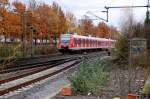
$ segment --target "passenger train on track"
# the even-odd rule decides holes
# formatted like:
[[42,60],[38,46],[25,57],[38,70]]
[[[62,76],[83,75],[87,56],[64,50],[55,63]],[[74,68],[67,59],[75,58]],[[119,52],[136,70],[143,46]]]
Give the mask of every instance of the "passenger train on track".
[[58,46],[58,50],[63,53],[68,52],[81,52],[85,51],[85,52],[89,51],[100,50],[107,50],[112,49],[116,46],[115,45],[116,40],[108,39],[104,38],[100,38],[88,36],[83,36],[75,34],[71,34],[67,33],[68,34],[62,34],[59,39]]

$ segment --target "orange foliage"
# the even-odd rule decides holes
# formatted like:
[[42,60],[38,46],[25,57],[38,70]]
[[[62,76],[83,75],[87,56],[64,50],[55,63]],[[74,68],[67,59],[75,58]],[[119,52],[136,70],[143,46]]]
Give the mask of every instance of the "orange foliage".
[[[50,5],[42,3],[38,5],[37,6],[35,1],[34,1],[31,7],[27,9],[26,5],[21,2],[17,1],[16,1],[12,3],[15,9],[16,10],[12,11],[9,10],[5,7],[4,6],[0,7],[0,14],[2,14],[4,18],[0,23],[0,33],[3,33],[5,36],[21,38],[21,35],[22,37],[25,31],[26,33],[26,37],[31,40],[31,34],[32,32],[31,27],[33,27],[36,29],[36,33],[34,33],[34,37],[42,39],[48,39],[55,36],[58,37],[61,33],[72,32],[77,32],[82,35],[90,35],[102,37],[108,37],[109,35],[109,33],[115,33],[117,29],[109,27],[106,23],[102,22],[99,23],[98,26],[94,26],[92,20],[86,19],[81,20],[81,24],[79,25],[76,24],[76,20],[73,14],[71,13],[69,13],[65,14],[64,12],[58,4],[54,2],[52,5]],[[0,0],[0,3],[9,3],[9,1],[7,0]],[[26,27],[26,30],[23,29]]]
[[109,37],[109,30],[110,30],[108,25],[106,23],[102,22],[100,22],[97,27],[98,28],[98,32],[97,33],[99,34],[96,34],[103,38],[104,37]]
[[0,4],[8,4],[9,2],[9,0],[0,0]]
[[92,35],[93,34],[93,30],[94,24],[93,26],[92,20],[87,19],[83,19],[82,21],[81,19],[81,26],[83,30],[83,33],[81,34],[86,35]]
[[13,4],[16,9],[14,9],[18,12],[24,13],[23,12],[25,11],[26,7],[26,5],[21,2],[17,1],[16,1],[14,2],[13,3]]

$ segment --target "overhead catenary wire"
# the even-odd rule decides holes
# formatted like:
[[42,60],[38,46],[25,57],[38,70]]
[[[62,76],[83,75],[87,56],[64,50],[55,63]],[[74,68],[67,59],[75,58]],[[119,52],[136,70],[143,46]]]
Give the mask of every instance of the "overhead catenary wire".
[[106,9],[107,13],[107,23],[108,21],[108,13],[109,9],[114,9],[127,8],[144,8],[142,7],[147,8],[147,10],[146,14],[148,17],[149,19],[149,13],[150,15],[149,11],[150,3],[149,5],[149,0],[147,0],[147,5],[139,6],[105,6],[104,8]]

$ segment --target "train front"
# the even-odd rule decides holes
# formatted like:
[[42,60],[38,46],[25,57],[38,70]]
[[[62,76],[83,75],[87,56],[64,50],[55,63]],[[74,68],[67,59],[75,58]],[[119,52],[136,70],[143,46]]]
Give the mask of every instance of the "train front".
[[61,34],[60,39],[59,37],[58,50],[63,53],[68,52],[69,45],[70,41],[71,34]]

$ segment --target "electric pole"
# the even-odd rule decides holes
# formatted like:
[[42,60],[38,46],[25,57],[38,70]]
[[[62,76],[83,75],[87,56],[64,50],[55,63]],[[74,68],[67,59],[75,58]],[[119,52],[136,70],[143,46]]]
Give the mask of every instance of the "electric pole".
[[149,20],[150,22],[150,11],[149,10],[150,4],[149,0],[147,1],[147,5],[143,6],[117,6],[111,7],[105,6],[105,7],[107,14],[107,23],[108,21],[108,17],[109,19],[108,14],[108,10],[111,9],[125,8],[143,8],[143,7],[147,8],[146,16],[146,20]]
[[149,6],[150,8],[149,0],[148,0],[147,4],[148,2],[147,6],[147,10],[146,15],[145,24],[150,24],[150,15]]

